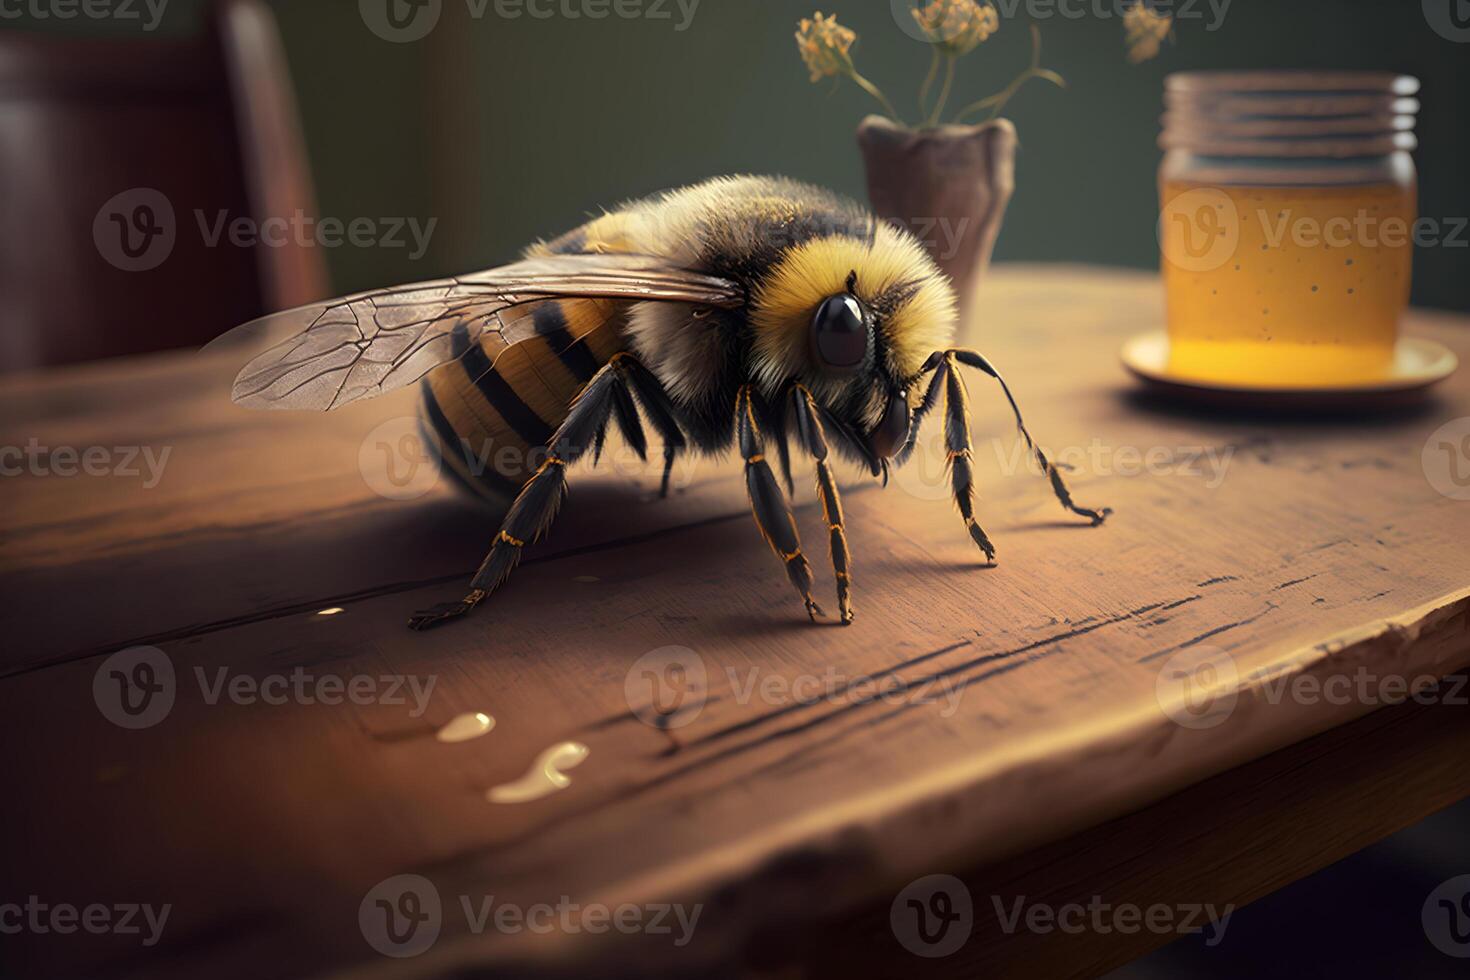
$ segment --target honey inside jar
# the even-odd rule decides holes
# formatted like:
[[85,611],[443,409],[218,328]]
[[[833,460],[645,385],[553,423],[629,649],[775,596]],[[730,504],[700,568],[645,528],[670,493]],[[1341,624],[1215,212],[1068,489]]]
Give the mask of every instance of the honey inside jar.
[[1165,220],[1161,227],[1170,349],[1169,370],[1179,377],[1249,385],[1288,384],[1312,386],[1370,382],[1386,377],[1391,367],[1400,314],[1407,304],[1411,279],[1412,231],[1416,215],[1415,188],[1391,184],[1333,187],[1205,186],[1185,181],[1167,181],[1162,187]]
[[1399,320],[1409,301],[1418,184],[1412,155],[1419,80],[1386,72],[1338,71],[1207,71],[1177,73],[1166,78],[1161,138],[1159,238],[1167,308],[1168,374],[1180,380],[1233,387],[1322,388],[1369,386],[1394,377]]

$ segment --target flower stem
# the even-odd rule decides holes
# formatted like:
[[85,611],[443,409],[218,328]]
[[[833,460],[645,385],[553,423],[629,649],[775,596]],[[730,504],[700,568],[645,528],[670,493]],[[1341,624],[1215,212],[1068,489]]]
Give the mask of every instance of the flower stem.
[[921,118],[927,117],[927,110],[926,105],[929,92],[937,76],[942,54],[937,46],[932,49],[932,55],[929,69],[919,91],[918,98],[919,113]]
[[892,120],[897,123],[902,124],[901,118],[888,99],[877,86],[858,73],[849,60],[846,69],[846,73],[850,79],[881,104]]
[[1062,88],[1067,88],[1067,83],[1063,77],[1053,70],[1040,68],[1040,31],[1033,23],[1031,27],[1033,43],[1032,57],[1030,66],[1016,77],[1000,92],[964,107],[954,116],[957,123],[972,112],[990,108],[989,120],[997,118],[1004,107],[1028,80],[1035,78],[1047,80]]
[[944,80],[937,100],[926,122],[926,126],[933,127],[939,124],[943,108],[949,96],[954,78],[956,59],[951,55],[945,55],[945,71]]

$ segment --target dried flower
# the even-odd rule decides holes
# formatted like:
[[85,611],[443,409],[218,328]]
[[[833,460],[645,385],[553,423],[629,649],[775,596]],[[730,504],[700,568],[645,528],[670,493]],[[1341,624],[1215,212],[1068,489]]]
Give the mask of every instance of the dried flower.
[[1173,15],[1158,13],[1142,0],[1123,13],[1125,41],[1128,46],[1128,58],[1131,63],[1137,64],[1157,56],[1163,41],[1171,35],[1173,26]]
[[972,0],[931,0],[926,5],[913,7],[910,11],[919,27],[930,41],[946,54],[953,56],[962,56],[967,54],[999,29],[999,17],[995,7]]
[[853,31],[837,23],[834,15],[825,17],[818,11],[809,19],[800,19],[795,37],[800,55],[810,72],[813,84],[824,77],[844,76],[850,79],[879,102],[896,122],[899,117],[886,96],[871,82],[855,70],[849,51],[858,37]]
[[795,37],[800,55],[811,74],[810,80],[814,83],[825,77],[848,74],[851,64],[849,50],[856,39],[855,32],[837,23],[833,14],[825,17],[818,11],[809,19],[800,19]]

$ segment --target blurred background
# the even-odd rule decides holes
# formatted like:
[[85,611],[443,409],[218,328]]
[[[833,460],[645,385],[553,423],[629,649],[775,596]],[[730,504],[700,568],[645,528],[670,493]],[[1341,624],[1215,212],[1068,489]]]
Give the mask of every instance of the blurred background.
[[[330,293],[487,267],[505,261],[528,241],[565,230],[602,205],[717,174],[778,171],[863,196],[863,174],[852,131],[876,104],[850,83],[810,83],[792,42],[796,20],[812,13],[810,0],[647,0],[642,17],[569,18],[553,0],[392,0],[411,30],[392,28],[387,0],[266,0],[277,22],[304,135],[304,162],[319,215],[342,221],[371,220],[380,234],[394,222],[408,222],[397,246],[364,241],[317,249]],[[1017,189],[998,244],[997,261],[1081,262],[1156,267],[1157,137],[1163,77],[1173,70],[1216,67],[1384,69],[1414,74],[1423,80],[1419,121],[1420,213],[1443,221],[1447,242],[1416,253],[1413,297],[1416,305],[1470,310],[1470,232],[1456,216],[1470,215],[1470,127],[1464,126],[1462,96],[1470,87],[1470,48],[1433,29],[1423,4],[1406,0],[1178,0],[1174,40],[1152,61],[1128,64],[1115,0],[1061,0],[1039,4],[1044,63],[1070,80],[1067,91],[1031,81],[1006,110],[1020,131]],[[204,60],[222,59],[208,26],[218,6],[207,0],[111,0],[112,16],[57,16],[64,3],[7,3],[0,24],[6,47],[38,37],[192,42]],[[917,86],[928,65],[928,48],[897,27],[890,0],[829,0],[823,8],[857,31],[856,63],[913,119]],[[1027,63],[1026,7],[1006,0],[1000,32],[961,64],[953,106],[995,92]],[[27,94],[14,57],[0,52],[0,122],[23,110]],[[159,131],[169,153],[195,168],[215,166],[186,123]],[[128,279],[155,303],[167,302],[167,276],[166,268]],[[90,222],[109,185],[90,187],[67,221]],[[23,159],[28,135],[0,124],[0,154]],[[86,279],[89,269],[55,269],[54,262],[27,275],[54,275],[53,291]],[[218,333],[251,304],[244,297],[198,328]],[[4,268],[18,268],[14,239],[32,232],[11,225]],[[34,192],[0,181],[0,204]],[[110,177],[119,193],[147,179],[137,173]],[[19,205],[0,208],[0,222],[35,217]],[[92,148],[76,167],[105,168],[109,162]],[[200,234],[184,207],[180,237]],[[279,289],[254,301],[303,298]],[[200,268],[215,275],[218,253]]]

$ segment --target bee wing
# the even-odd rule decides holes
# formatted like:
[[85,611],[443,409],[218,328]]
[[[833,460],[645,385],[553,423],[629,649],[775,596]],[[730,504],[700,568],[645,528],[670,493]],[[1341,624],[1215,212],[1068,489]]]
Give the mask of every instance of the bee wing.
[[507,348],[535,334],[532,318],[514,316],[515,308],[544,299],[567,296],[645,301],[675,301],[730,309],[744,303],[743,289],[732,281],[679,268],[656,256],[620,254],[544,256],[468,275],[358,293],[270,315],[244,325],[225,335],[291,332],[290,336],[249,361],[234,380],[232,399],[246,407],[329,410],[411,384],[436,366],[455,359],[450,333],[462,325],[472,345],[492,330]]

